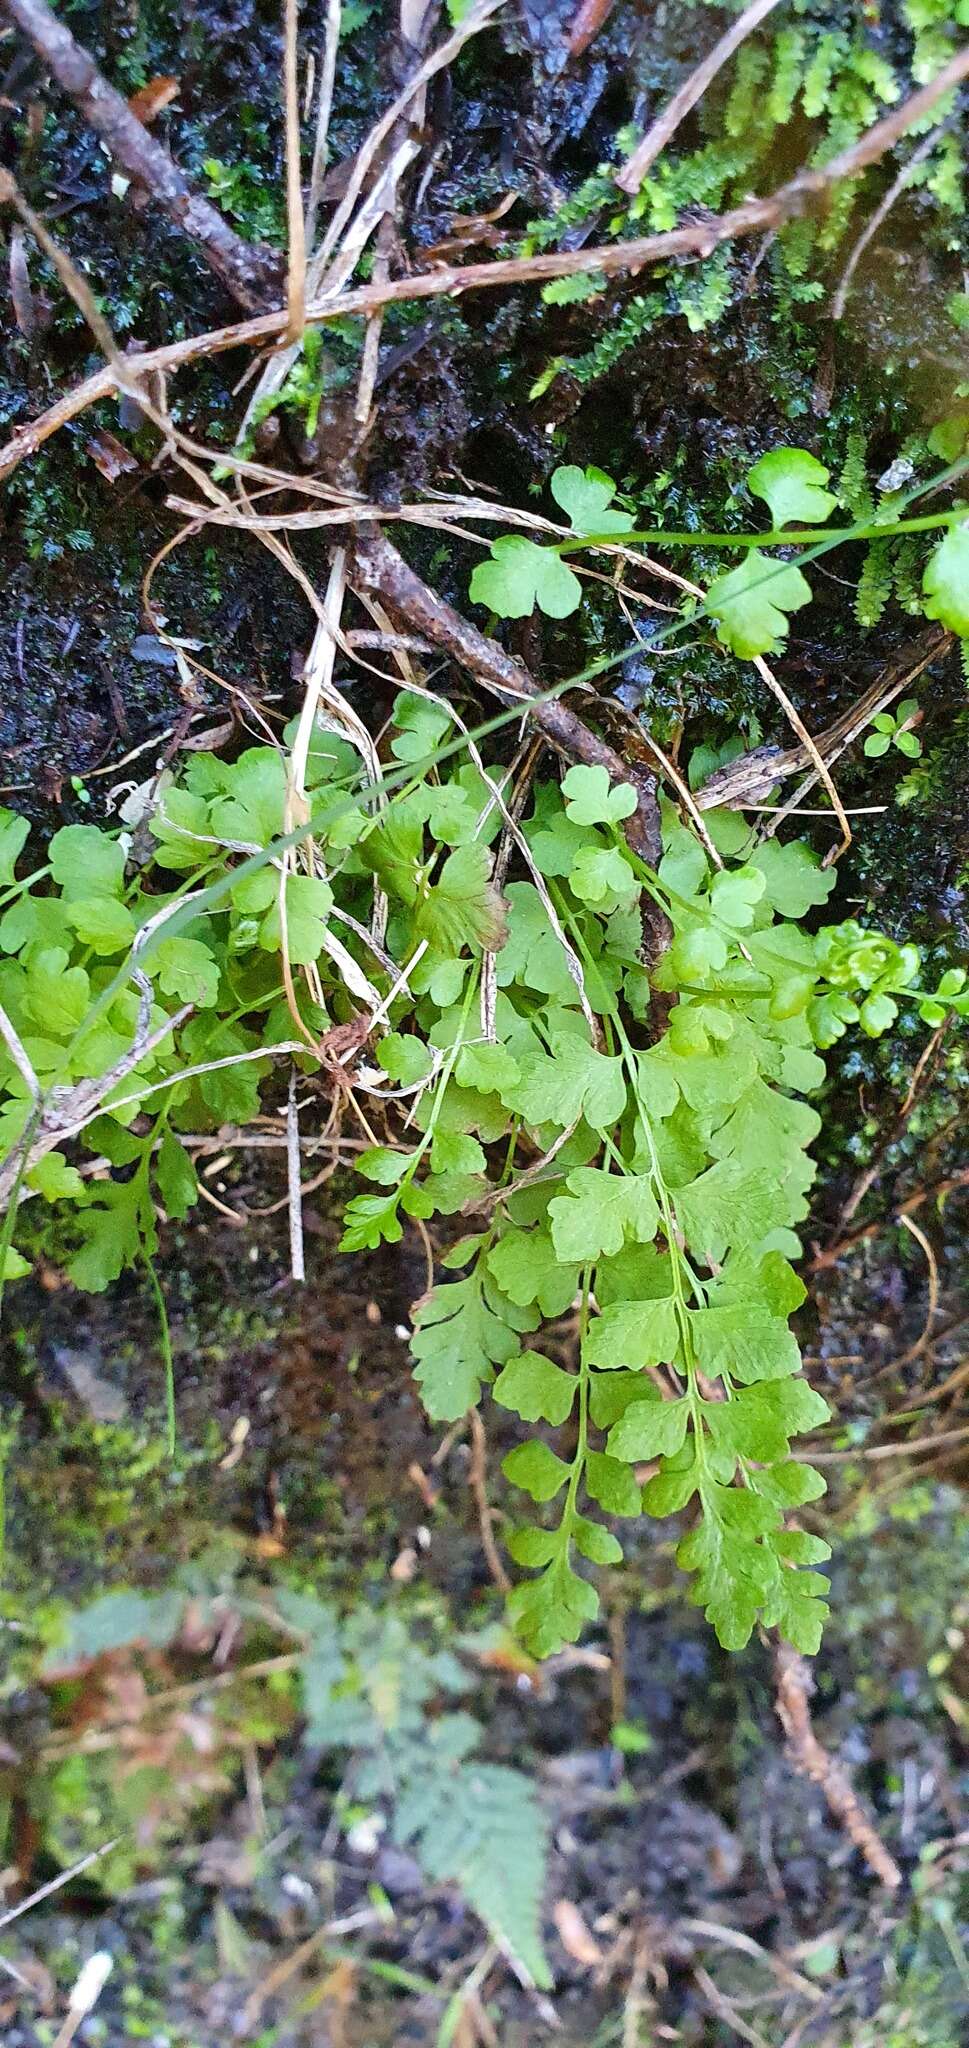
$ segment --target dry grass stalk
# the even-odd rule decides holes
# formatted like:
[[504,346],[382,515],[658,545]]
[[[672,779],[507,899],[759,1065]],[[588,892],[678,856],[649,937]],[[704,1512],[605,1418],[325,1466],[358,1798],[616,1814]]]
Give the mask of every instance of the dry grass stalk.
[[305,323],[306,280],[306,236],[301,177],[299,94],[298,87],[298,0],[284,0],[283,93],[284,97],[287,229],[288,252],[286,341],[295,344],[301,339]]

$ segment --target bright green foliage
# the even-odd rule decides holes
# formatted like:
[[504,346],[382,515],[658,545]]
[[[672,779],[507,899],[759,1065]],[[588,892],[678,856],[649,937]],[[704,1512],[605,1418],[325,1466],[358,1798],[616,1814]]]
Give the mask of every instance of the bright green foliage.
[[924,573],[923,586],[928,602],[924,605],[927,616],[937,620],[954,633],[969,637],[969,521],[952,527],[931,554]]
[[[961,969],[921,990],[918,951],[854,923],[805,930],[834,884],[807,846],[757,838],[737,813],[706,813],[723,868],[667,805],[657,872],[633,855],[625,835],[637,793],[587,764],[537,782],[520,826],[529,854],[496,889],[482,776],[466,762],[433,762],[447,728],[438,706],[405,692],[388,733],[399,780],[368,810],[351,751],[325,732],[313,739],[308,783],[316,871],[285,872],[265,851],[284,829],[284,759],[272,748],[249,748],[233,764],[199,753],[150,821],[156,860],[128,874],[124,843],[91,827],[68,827],[52,841],[50,878],[15,892],[0,918],[0,999],[45,1089],[129,1067],[86,1128],[28,1166],[28,1189],[69,1218],[69,1275],[95,1291],[155,1252],[160,1218],[185,1219],[199,1192],[188,1139],[280,1102],[271,1050],[296,1030],[281,987],[284,923],[295,999],[309,1038],[296,1057],[308,1094],[333,1088],[313,1040],[365,1012],[334,939],[379,998],[378,1022],[348,1046],[344,1077],[380,1119],[380,1141],[358,1155],[360,1190],[345,1206],[344,1250],[397,1243],[412,1221],[465,1216],[466,1229],[413,1313],[414,1374],[433,1421],[456,1422],[489,1392],[524,1425],[503,1469],[533,1513],[509,1534],[508,1551],[528,1575],[511,1596],[512,1621],[539,1655],[577,1637],[598,1610],[592,1569],[622,1557],[611,1518],[686,1515],[679,1557],[724,1643],[744,1643],[758,1621],[813,1649],[824,1613],[819,1543],[787,1528],[787,1515],[821,1489],[791,1444],[826,1421],[826,1406],[801,1378],[789,1319],[804,1294],[789,1264],[806,1213],[819,1116],[805,1100],[825,1079],[818,1052],[852,1026],[877,1036],[912,999],[928,1022],[969,1010]],[[490,1839],[477,1789],[460,1780],[474,1852],[448,1847],[449,1867],[497,1927],[496,1893],[473,1889],[472,1863]],[[0,1129],[5,1150],[18,1146],[32,1107],[15,1059],[0,1052]],[[648,976],[642,960],[642,909],[652,901],[670,919],[673,941]],[[495,1813],[494,1856],[507,1851],[503,1782],[488,1780]],[[577,1316],[579,1340],[551,1352],[543,1327]],[[390,900],[380,949],[366,936],[379,884]],[[318,1648],[312,1684],[342,1727]],[[11,875],[24,832],[0,812]],[[109,1162],[105,1178],[79,1175],[85,1155]],[[669,1028],[656,1039],[653,990],[669,1011]],[[151,1051],[131,1050],[146,1018]]]
[[635,811],[637,799],[634,787],[630,784],[611,785],[605,767],[577,765],[566,771],[562,785],[567,816],[575,823],[582,826],[617,823]]
[[542,546],[520,535],[506,535],[491,544],[491,559],[476,566],[471,579],[469,597],[504,618],[518,618],[530,615],[536,606],[549,616],[559,619],[573,613],[581,600],[581,585],[578,578],[553,548]]
[[15,881],[15,865],[29,834],[29,821],[7,810],[0,810],[0,887],[7,888]]
[[791,522],[801,525],[825,521],[837,502],[836,496],[825,488],[830,474],[827,468],[807,451],[798,448],[772,450],[761,458],[748,473],[747,482],[749,489],[768,503],[774,525],[779,527]]
[[864,750],[866,756],[876,758],[885,755],[892,745],[909,758],[917,758],[921,753],[921,744],[917,736],[908,726],[920,708],[916,699],[908,699],[899,704],[896,712],[881,712],[872,719],[873,731],[865,741]]
[[[575,611],[582,599],[581,582],[554,547],[544,546],[520,535],[503,535],[491,543],[491,559],[476,566],[470,581],[471,600],[486,605],[501,618],[517,618],[530,615],[537,607],[552,618],[561,619]],[[630,530],[634,523],[632,514],[612,506],[616,488],[613,480],[597,469],[567,465],[557,468],[551,479],[551,491],[576,534],[619,535]]]
[[556,469],[550,480],[551,492],[557,503],[565,511],[575,534],[621,534],[630,530],[635,523],[632,514],[612,506],[616,488],[614,481],[603,472],[593,467],[583,470],[575,465],[565,465]]
[[718,623],[718,637],[724,646],[745,660],[779,651],[786,639],[789,628],[787,615],[810,602],[811,588],[797,566],[772,560],[757,549],[750,549],[739,566],[714,581],[707,594],[707,609]]

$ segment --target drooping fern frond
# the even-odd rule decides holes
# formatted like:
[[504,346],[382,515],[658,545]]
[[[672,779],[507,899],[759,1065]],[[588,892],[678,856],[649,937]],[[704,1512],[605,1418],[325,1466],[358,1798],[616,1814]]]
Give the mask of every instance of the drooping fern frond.
[[549,1830],[532,1783],[517,1770],[468,1758],[431,1767],[430,1750],[424,1764],[411,1773],[395,1809],[394,1830],[397,1841],[413,1846],[430,1881],[455,1881],[492,1936],[510,1947],[537,1984],[547,1988],[551,1981],[542,1946],[540,1918]]

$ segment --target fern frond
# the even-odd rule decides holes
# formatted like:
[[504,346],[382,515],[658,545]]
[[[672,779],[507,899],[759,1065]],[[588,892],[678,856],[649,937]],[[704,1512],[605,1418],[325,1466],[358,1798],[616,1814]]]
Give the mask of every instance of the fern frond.
[[430,1880],[456,1882],[489,1931],[513,1950],[536,1984],[548,1989],[552,1981],[542,1944],[540,1918],[545,1877],[548,1825],[530,1781],[513,1768],[465,1760],[450,1771],[421,1768],[412,1775],[396,1808],[394,1832],[400,1843],[412,1843]]

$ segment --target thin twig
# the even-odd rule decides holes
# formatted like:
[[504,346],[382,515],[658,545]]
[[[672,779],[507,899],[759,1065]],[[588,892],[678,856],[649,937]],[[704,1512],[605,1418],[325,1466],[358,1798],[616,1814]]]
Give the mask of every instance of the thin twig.
[[940,1049],[952,1023],[951,1014],[935,1030],[923,1048],[915,1067],[905,1098],[892,1124],[878,1144],[873,1159],[856,1180],[839,1214],[836,1230],[840,1234],[850,1222],[883,1169],[887,1155],[902,1136],[927,1076],[932,1070]]
[[286,1957],[272,1968],[250,1995],[241,2011],[241,2032],[247,2035],[257,2025],[266,2005],[321,1947],[332,1938],[378,1924],[387,1924],[388,1908],[362,1907],[340,1918],[326,1923],[303,1941]]
[[287,1113],[287,1153],[288,1197],[291,1273],[294,1281],[305,1282],[305,1263],[300,1168],[300,1140],[296,1091],[296,1067],[290,1072]]
[[287,343],[296,343],[301,339],[305,322],[306,278],[306,234],[301,181],[299,96],[298,91],[298,0],[284,0],[283,94],[284,98],[288,264],[287,279]]
[[[827,855],[823,865],[827,865],[848,848],[852,839],[851,829],[838,792],[822,754],[796,708],[763,658],[756,655],[753,665],[776,699],[796,732],[829,796],[842,833],[841,843]],[[768,828],[768,835],[773,834],[773,819]]]
[[918,1339],[898,1358],[892,1362],[892,1371],[898,1371],[910,1364],[924,1352],[930,1342],[934,1321],[938,1310],[940,1294],[940,1284],[938,1262],[931,1242],[919,1224],[909,1215],[903,1215],[900,1219],[902,1225],[917,1242],[925,1254],[928,1270],[929,1295],[923,1329]]
[[926,136],[900,171],[860,234],[851,251],[831,305],[831,320],[840,321],[843,316],[848,295],[858,263],[877,232],[918,169],[952,125],[955,117],[950,115]]
[[809,1979],[793,1969],[780,1957],[767,1950],[749,1935],[716,1921],[689,1918],[676,1921],[676,1931],[724,1946],[746,1955],[760,1962],[791,1990],[796,1991],[817,2003],[822,1995],[818,1987]]
[[859,1447],[846,1451],[810,1451],[809,1461],[814,1464],[853,1463],[859,1461],[881,1461],[894,1458],[916,1456],[924,1452],[952,1447],[969,1439],[969,1424],[961,1428],[920,1438],[904,1440],[896,1444],[885,1444],[869,1447]]
[[949,1194],[969,1186],[969,1168],[963,1168],[937,1182],[918,1190],[895,1208],[890,1215],[862,1226],[838,1239],[834,1245],[827,1246],[812,1259],[809,1270],[815,1272],[837,1263],[844,1253],[858,1243],[902,1221],[930,1200],[942,1200]]
[[473,1407],[469,1412],[470,1452],[469,1483],[476,1505],[482,1547],[491,1577],[504,1594],[511,1592],[511,1582],[501,1560],[494,1537],[492,1514],[487,1492],[487,1442],[484,1425],[479,1410]]
[[18,1033],[5,1009],[0,1004],[0,1034],[3,1038],[10,1054],[24,1081],[31,1099],[36,1103],[40,1099],[41,1091],[40,1082]]
[[324,47],[320,72],[314,145],[306,213],[305,234],[306,247],[312,252],[314,246],[318,213],[324,177],[328,160],[328,136],[341,22],[341,0],[327,0]]
[[[932,664],[953,649],[955,636],[933,625],[914,643],[900,653],[861,698],[816,738],[815,745],[830,767],[868,726],[872,719]],[[782,779],[803,771],[811,758],[805,745],[783,751],[758,749],[754,755],[742,757],[715,773],[694,793],[700,810],[723,806],[752,807]],[[816,771],[807,776],[786,804],[771,809],[777,822],[801,807],[803,798],[821,778]]]
[[778,4],[778,0],[751,0],[751,4],[735,21],[662,110],[615,179],[621,190],[631,195],[637,192],[647,173],[683,121],[733,54]]
[[707,1971],[698,1964],[693,1971],[694,1978],[703,1996],[717,2018],[753,2048],[771,2048],[766,2038],[737,2012],[734,2006],[719,1989]]
[[116,1837],[87,1854],[69,1868],[36,1890],[27,1898],[0,1916],[0,1931],[45,1899],[71,1882],[117,1846],[120,1837]]

